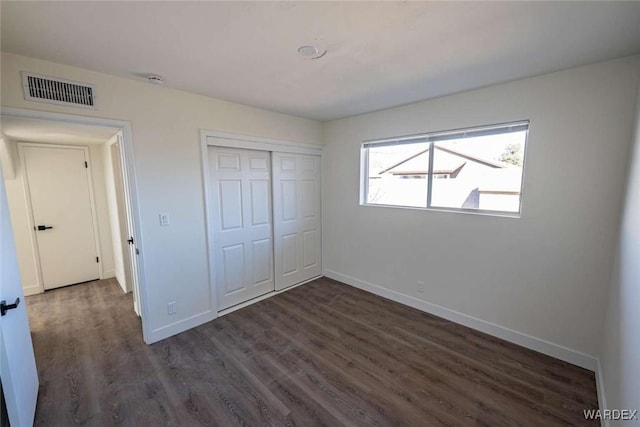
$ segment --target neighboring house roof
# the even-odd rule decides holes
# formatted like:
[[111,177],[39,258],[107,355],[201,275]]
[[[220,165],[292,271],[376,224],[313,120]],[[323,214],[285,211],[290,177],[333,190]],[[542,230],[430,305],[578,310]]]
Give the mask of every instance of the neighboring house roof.
[[483,174],[482,178],[478,181],[478,190],[482,193],[511,194],[519,194],[521,190],[522,173],[522,169],[517,167],[507,167],[503,169],[495,169],[490,171],[490,173]]
[[[457,151],[452,149],[436,146],[435,150],[442,152],[434,158],[434,173],[439,174],[451,174],[458,170],[465,165],[467,161],[471,161],[497,169],[507,168],[504,164]],[[410,175],[427,174],[429,171],[429,147],[379,172],[380,175],[387,173],[394,175]]]

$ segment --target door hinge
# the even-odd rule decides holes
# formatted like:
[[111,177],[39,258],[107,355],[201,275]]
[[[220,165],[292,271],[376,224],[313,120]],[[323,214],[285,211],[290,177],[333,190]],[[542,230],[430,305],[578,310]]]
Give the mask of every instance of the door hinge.
[[136,248],[135,253],[136,251],[136,255],[139,255],[140,251],[139,253],[139,249]]
[[86,161],[84,162],[85,168],[88,168],[88,162]]
[[99,257],[96,257],[96,262],[99,263]]

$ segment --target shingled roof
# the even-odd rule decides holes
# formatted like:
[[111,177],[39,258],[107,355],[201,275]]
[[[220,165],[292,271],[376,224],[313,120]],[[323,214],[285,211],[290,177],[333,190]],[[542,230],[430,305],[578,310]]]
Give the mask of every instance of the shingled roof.
[[[489,160],[448,148],[436,146],[435,149],[445,153],[449,156],[439,156],[434,159],[434,173],[439,174],[450,174],[460,169],[467,161],[471,161],[485,165],[492,168],[504,168],[507,166],[502,163]],[[429,147],[377,173],[380,175],[387,173],[394,175],[414,175],[427,174],[429,171]]]

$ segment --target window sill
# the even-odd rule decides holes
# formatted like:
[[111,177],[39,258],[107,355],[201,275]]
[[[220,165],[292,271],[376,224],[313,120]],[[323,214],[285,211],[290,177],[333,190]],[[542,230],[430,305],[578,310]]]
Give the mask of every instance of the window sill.
[[473,215],[479,216],[500,217],[502,218],[521,219],[521,212],[492,211],[471,209],[444,208],[434,207],[417,207],[409,206],[391,205],[367,203],[360,203],[360,206],[367,207],[384,208],[401,209],[406,210],[429,211]]

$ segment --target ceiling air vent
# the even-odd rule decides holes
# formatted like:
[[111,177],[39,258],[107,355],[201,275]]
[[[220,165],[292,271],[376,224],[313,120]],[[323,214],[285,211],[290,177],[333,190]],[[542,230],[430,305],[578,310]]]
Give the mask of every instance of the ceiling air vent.
[[24,72],[22,74],[24,92],[26,100],[78,107],[87,108],[95,108],[95,89],[94,85],[66,80],[57,78]]

